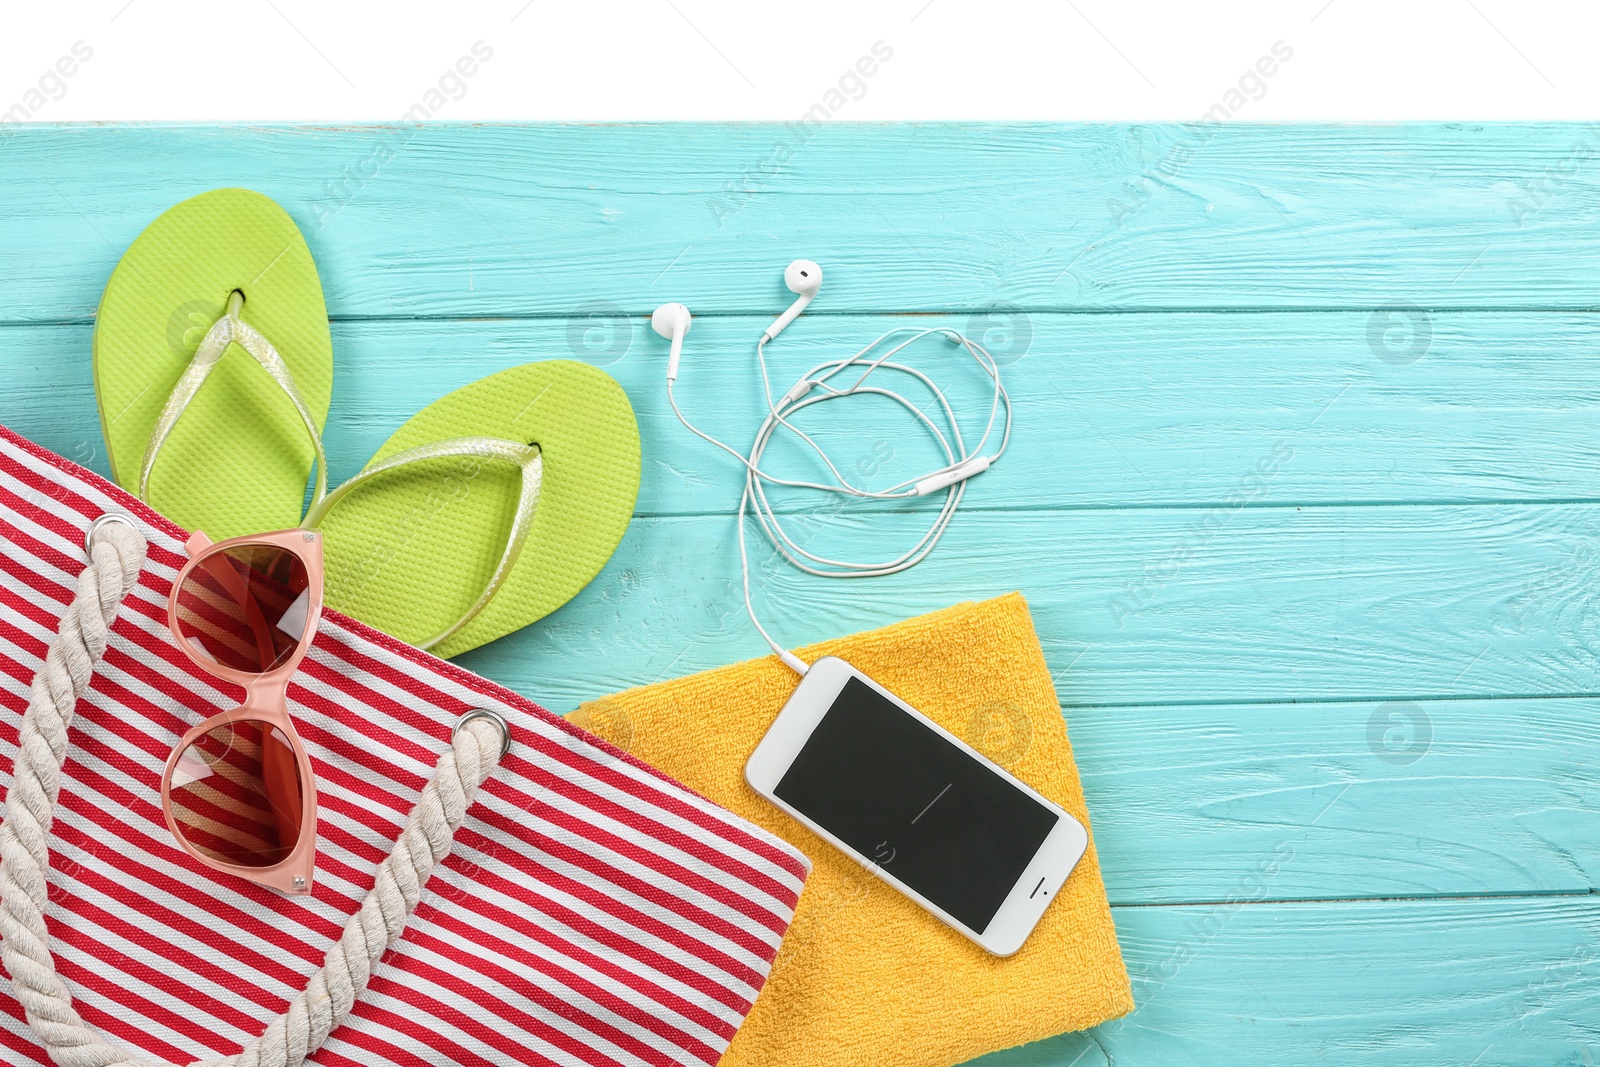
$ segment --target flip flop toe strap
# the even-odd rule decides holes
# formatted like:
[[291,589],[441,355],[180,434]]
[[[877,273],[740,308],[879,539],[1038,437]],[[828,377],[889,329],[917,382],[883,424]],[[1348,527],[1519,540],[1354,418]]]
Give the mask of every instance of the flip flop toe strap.
[[238,316],[244,302],[236,292],[230,299],[226,312],[209,330],[174,387],[155,423],[141,466],[138,495],[141,500],[148,500],[149,483],[158,454],[189,405],[221,360],[230,343],[236,343],[253,357],[290,399],[301,418],[315,452],[315,492],[313,506],[326,494],[326,461],[321,437],[314,418],[294,383],[291,372],[268,339]]
[[385,473],[422,461],[446,458],[465,458],[511,463],[519,468],[521,475],[519,499],[502,554],[492,575],[476,600],[460,618],[431,638],[415,644],[425,650],[436,646],[465,627],[486,607],[510,575],[526,542],[539,500],[543,474],[542,455],[539,446],[490,437],[464,437],[441,441],[406,450],[372,464],[322,498],[312,508],[305,521],[306,527],[317,528],[337,504],[352,491]]

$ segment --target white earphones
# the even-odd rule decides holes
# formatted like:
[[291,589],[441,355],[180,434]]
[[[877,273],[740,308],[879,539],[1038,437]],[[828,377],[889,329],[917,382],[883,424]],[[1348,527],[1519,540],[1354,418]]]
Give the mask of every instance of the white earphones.
[[[785,283],[799,298],[765,330],[756,347],[768,411],[747,455],[712,437],[689,422],[678,407],[673,392],[684,339],[693,320],[686,306],[676,303],[663,304],[651,317],[654,331],[671,342],[667,374],[667,394],[674,413],[691,432],[737,459],[746,471],[737,529],[746,610],[753,624],[782,661],[804,675],[809,666],[772,639],[757,617],[751,600],[748,558],[744,533],[746,515],[751,511],[771,543],[790,563],[807,573],[828,577],[866,577],[891,574],[909,568],[927,556],[946,529],[964,493],[966,480],[987,470],[1006,450],[1011,428],[1011,405],[993,357],[980,345],[950,328],[901,327],[888,331],[852,355],[819,363],[804,374],[777,400],[773,398],[764,348],[812,302],[820,288],[823,271],[811,260],[795,260],[785,271]],[[882,490],[869,490],[852,484],[813,438],[789,421],[810,406],[859,394],[874,394],[902,405],[932,436],[946,458],[946,465]],[[768,484],[839,495],[860,500],[888,500],[920,497],[948,488],[942,507],[918,542],[896,558],[877,562],[859,562],[826,558],[806,550],[790,536],[766,495]],[[937,334],[966,349],[993,384],[993,397],[983,434],[971,449],[966,446],[953,411],[942,391],[923,372],[892,359],[915,342]],[[759,466],[766,447],[781,426],[799,437],[825,465],[833,481],[827,483],[777,477]],[[869,379],[879,371],[901,373],[921,384],[933,397],[921,404]],[[829,383],[849,367],[863,368],[858,378],[842,388]],[[1002,410],[1005,418],[994,452],[985,453]],[[936,404],[943,415],[944,429],[923,410]],[[879,354],[873,354],[893,338],[895,342]]]
[[654,331],[671,342],[667,375],[669,385],[675,381],[679,367],[684,337],[690,329],[692,318],[687,306],[674,302],[660,306],[652,315],[651,324]]
[[815,262],[808,260],[796,260],[786,268],[784,276],[787,288],[798,295],[798,299],[768,327],[763,336],[763,343],[775,339],[815,298],[822,282],[822,271]]

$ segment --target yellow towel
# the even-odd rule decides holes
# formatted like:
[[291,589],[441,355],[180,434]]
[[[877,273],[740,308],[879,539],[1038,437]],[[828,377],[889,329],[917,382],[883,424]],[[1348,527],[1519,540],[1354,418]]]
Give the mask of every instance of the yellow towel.
[[[743,764],[795,687],[794,673],[770,657],[636,689],[585,704],[568,717],[725,807],[793,842],[816,863],[767,985],[720,1063],[725,1067],[867,1067],[891,1062],[902,1067],[947,1067],[992,1051],[1095,1025],[1130,1011],[1133,1004],[1092,839],[1086,854],[1021,951],[1007,960],[987,955],[752,791],[743,779]],[[1024,600],[1016,594],[980,603],[966,603],[889,627],[798,650],[807,663],[827,653],[843,658],[1057,803],[1088,827],[1089,819],[1056,694]]]

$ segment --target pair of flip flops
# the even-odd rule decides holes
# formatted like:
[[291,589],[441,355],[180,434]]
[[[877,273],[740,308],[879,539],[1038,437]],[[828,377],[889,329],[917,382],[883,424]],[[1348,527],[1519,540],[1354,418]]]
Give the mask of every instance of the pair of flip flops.
[[94,331],[94,374],[102,427],[116,481],[180,524],[218,539],[305,525],[323,531],[326,560],[325,600],[331,607],[444,657],[456,655],[538,620],[570,599],[598,573],[623,536],[636,501],[640,472],[638,427],[624,390],[604,372],[577,361],[553,360],[509,368],[438,399],[403,425],[354,478],[327,493],[321,437],[331,398],[334,359],[321,283],[308,246],[292,220],[273,200],[248,190],[224,188],[197,196],[166,211],[131,244],[105,288]]

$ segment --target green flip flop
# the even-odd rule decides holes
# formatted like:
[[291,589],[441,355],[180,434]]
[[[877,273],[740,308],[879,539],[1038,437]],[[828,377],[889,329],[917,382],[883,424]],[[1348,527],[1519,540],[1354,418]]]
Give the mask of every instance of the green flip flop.
[[310,251],[292,219],[271,199],[246,189],[220,189],[181,202],[157,218],[129,247],[110,278],[100,304],[93,337],[93,371],[101,422],[115,481],[187,529],[204,529],[216,539],[297,526],[314,466],[320,498],[323,474],[321,435],[332,394],[333,357],[322,287]]
[[536,621],[568,601],[594,578],[618,545],[631,518],[640,480],[640,442],[633,410],[623,389],[606,373],[578,361],[547,361],[510,368],[454,391],[416,414],[385,443],[362,471],[319,501],[305,521],[323,531],[326,563],[325,593],[327,605],[440,656],[455,656]]

